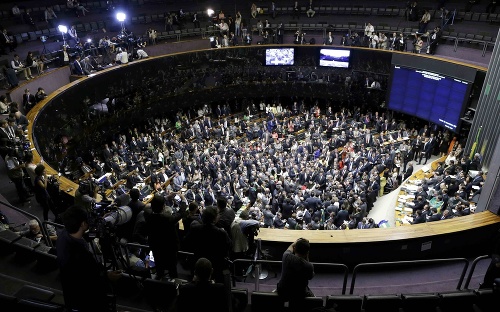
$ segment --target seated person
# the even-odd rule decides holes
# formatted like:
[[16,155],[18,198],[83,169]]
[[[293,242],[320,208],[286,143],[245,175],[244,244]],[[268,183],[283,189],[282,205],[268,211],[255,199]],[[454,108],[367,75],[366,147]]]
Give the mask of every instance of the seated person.
[[[42,244],[46,244],[44,237],[39,224],[37,220],[33,219],[31,220],[30,220],[28,224],[29,228],[28,229],[24,231],[18,232],[19,235],[27,238]],[[50,225],[46,225],[46,227],[47,233],[49,237],[47,238],[49,239],[54,243],[55,243],[57,239],[57,235],[56,231],[54,227]]]
[[198,259],[195,265],[193,279],[190,283],[179,286],[179,293],[176,306],[178,312],[189,311],[229,311],[228,301],[228,297],[230,294],[222,283],[214,283],[211,279],[213,270],[211,261],[203,257]]

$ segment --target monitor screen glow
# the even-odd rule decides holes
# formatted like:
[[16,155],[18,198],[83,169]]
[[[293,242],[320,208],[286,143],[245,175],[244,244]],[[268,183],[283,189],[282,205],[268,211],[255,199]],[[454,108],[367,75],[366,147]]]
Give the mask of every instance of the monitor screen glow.
[[294,65],[294,52],[295,52],[294,48],[267,48],[265,52],[265,65],[272,66]]
[[389,95],[388,109],[398,111],[427,120],[452,131],[457,133],[460,120],[460,116],[462,112],[470,91],[470,83],[466,81],[425,70],[415,69],[395,65],[393,70],[391,88]]
[[348,68],[350,59],[350,50],[336,49],[319,49],[319,66],[329,67],[342,68]]

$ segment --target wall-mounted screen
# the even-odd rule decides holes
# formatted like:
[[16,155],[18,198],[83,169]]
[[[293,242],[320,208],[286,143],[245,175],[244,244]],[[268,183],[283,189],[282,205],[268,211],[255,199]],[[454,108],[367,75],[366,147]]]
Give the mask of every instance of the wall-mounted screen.
[[350,50],[336,49],[329,49],[323,48],[319,50],[319,66],[331,67],[342,68],[348,68],[350,60]]
[[286,65],[294,65],[294,57],[295,49],[293,48],[267,48],[265,52],[265,65],[275,66]]
[[394,65],[392,74],[388,105],[389,109],[402,112],[411,115],[427,120],[457,133],[463,107],[467,100],[470,90],[470,83],[466,81],[424,70],[415,69]]

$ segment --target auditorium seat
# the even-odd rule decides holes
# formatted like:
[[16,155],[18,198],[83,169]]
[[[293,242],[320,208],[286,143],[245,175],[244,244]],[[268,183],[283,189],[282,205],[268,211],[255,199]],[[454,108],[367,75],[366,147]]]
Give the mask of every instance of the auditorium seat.
[[481,312],[494,312],[498,311],[498,307],[500,307],[500,291],[496,292],[492,289],[478,289],[473,291],[477,294],[476,303],[476,304],[481,310]]
[[403,294],[401,295],[403,302],[403,312],[436,312],[439,305],[440,300],[440,296],[436,293],[416,293],[414,294]]
[[285,311],[284,301],[279,297],[277,293],[273,292],[269,292],[253,291],[251,294],[251,311],[256,312],[268,311],[279,312]]
[[17,305],[17,298],[13,296],[1,293],[0,294],[0,307],[2,307],[2,311],[14,311]]
[[149,304],[156,309],[163,311],[168,311],[172,306],[175,301],[177,294],[177,284],[173,282],[169,281],[161,281],[147,278],[143,281],[144,293]]
[[289,302],[288,310],[291,312],[306,312],[310,311],[313,312],[315,308],[316,309],[322,307],[324,307],[324,299],[321,297],[307,297],[302,300],[292,301]]
[[327,296],[325,306],[327,308],[334,308],[338,312],[356,312],[361,311],[363,301],[363,297],[358,295],[331,295]]
[[440,299],[439,309],[443,312],[475,312],[474,306],[477,300],[478,296],[474,291],[464,290],[466,291],[455,291],[439,293]]
[[232,288],[231,291],[232,296],[233,300],[233,312],[242,312],[246,310],[247,309],[248,301],[248,289],[244,288]]
[[23,299],[18,301],[17,306],[17,310],[20,311],[41,312],[49,311],[58,312],[62,312],[65,310],[64,306],[58,304],[43,302],[41,302],[30,300]]
[[390,295],[365,295],[363,299],[363,305],[362,307],[364,312],[377,312],[381,311],[388,312],[399,312],[400,308],[402,308],[402,300],[401,296],[396,294]]

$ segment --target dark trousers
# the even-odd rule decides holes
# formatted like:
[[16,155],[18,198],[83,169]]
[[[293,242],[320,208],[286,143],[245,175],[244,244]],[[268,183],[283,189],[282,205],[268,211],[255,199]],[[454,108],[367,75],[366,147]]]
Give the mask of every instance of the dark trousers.
[[16,191],[18,195],[19,199],[20,202],[23,203],[27,200],[28,196],[28,193],[26,187],[24,183],[24,179],[21,177],[17,178],[11,178],[11,180],[14,184],[16,188]]

